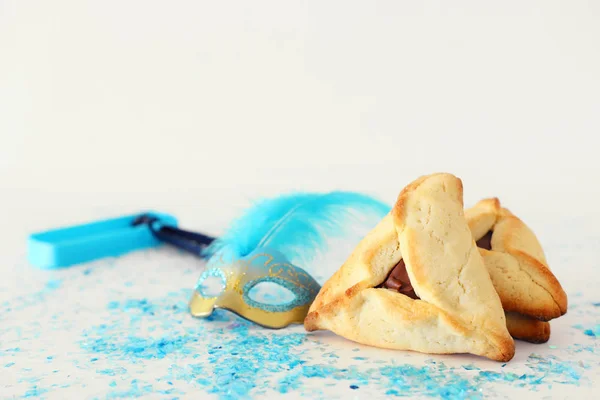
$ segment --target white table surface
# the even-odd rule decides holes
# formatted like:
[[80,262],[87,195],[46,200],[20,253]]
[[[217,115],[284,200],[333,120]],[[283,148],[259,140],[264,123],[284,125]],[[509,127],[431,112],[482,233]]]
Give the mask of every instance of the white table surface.
[[[0,397],[87,398],[198,398],[210,394],[216,398],[262,397],[285,393],[300,398],[363,398],[401,393],[416,398],[449,395],[460,398],[466,395],[505,398],[522,397],[591,398],[600,378],[599,339],[584,333],[589,329],[600,335],[600,305],[596,253],[598,242],[593,220],[560,216],[537,224],[551,264],[569,295],[569,312],[551,323],[552,335],[549,343],[537,345],[518,342],[515,359],[505,364],[465,355],[437,356],[375,349],[356,344],[330,334],[307,334],[298,325],[277,332],[256,327],[226,312],[218,312],[209,320],[195,320],[186,311],[191,290],[204,265],[193,257],[165,248],[142,251],[114,259],[102,260],[58,271],[43,271],[32,268],[25,260],[24,239],[29,226],[41,226],[60,217],[20,214],[7,218],[4,242],[12,244],[2,252],[0,291]],[[113,215],[90,211],[80,213],[89,219]],[[190,219],[188,224],[200,230],[203,224]],[[331,272],[337,267],[328,265]]]
[[[600,236],[598,134],[600,130],[600,27],[597,2],[454,2],[452,7],[430,2],[282,2],[114,1],[92,2],[0,1],[0,385],[0,398],[247,398],[286,394],[298,398],[372,398],[404,394],[410,398],[476,395],[493,398],[596,398],[600,380],[599,339],[589,335],[600,325],[598,253]],[[518,342],[516,358],[504,365],[472,356],[434,356],[367,348],[328,334],[306,335],[300,326],[275,332],[252,326],[224,312],[209,321],[194,320],[185,310],[190,291],[203,267],[202,262],[164,247],[57,271],[38,271],[25,262],[27,234],[41,230],[150,209],[176,214],[184,226],[218,235],[251,199],[295,190],[322,191],[341,189],[364,191],[392,203],[401,188],[417,176],[438,171],[452,172],[464,180],[466,206],[487,196],[497,196],[537,232],[553,269],[569,296],[569,312],[552,323],[552,339],[542,346]]]

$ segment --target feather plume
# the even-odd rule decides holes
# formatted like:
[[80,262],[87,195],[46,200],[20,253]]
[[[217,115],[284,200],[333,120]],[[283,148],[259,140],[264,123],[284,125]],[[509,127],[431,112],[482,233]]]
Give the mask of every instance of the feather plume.
[[370,196],[352,192],[333,192],[329,193],[302,193],[285,195],[260,201],[250,208],[229,226],[226,232],[207,249],[208,255],[221,254],[221,259],[237,259],[247,255],[257,248],[267,248],[276,250],[286,255],[289,261],[314,273],[314,266],[308,265],[314,262],[316,256],[328,251],[332,242],[340,243],[341,240],[352,247],[389,212],[390,206]]

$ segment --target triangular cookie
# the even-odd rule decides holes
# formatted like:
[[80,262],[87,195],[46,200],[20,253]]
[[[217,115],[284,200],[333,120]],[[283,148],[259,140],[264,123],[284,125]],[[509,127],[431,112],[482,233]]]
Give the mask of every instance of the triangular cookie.
[[[400,194],[392,211],[362,240],[346,262],[324,285],[310,309],[305,321],[305,328],[309,331],[323,329],[332,331],[350,340],[382,348],[412,350],[427,353],[470,353],[501,361],[510,360],[514,354],[514,342],[507,330],[505,316],[498,296],[473,240],[463,213],[462,182],[451,174],[435,174],[420,178],[406,187]],[[385,283],[396,290],[381,287]]]
[[501,206],[497,197],[480,201],[473,207],[465,211],[465,216],[485,262],[497,292],[506,311],[518,313],[543,321],[547,321],[565,314],[567,310],[567,296],[559,282],[549,268],[542,248],[534,233],[518,218],[509,211]]
[[513,338],[522,340],[533,343],[544,343],[548,341],[550,337],[551,330],[549,322],[541,321],[518,313],[506,312],[506,317],[507,327],[509,332]]

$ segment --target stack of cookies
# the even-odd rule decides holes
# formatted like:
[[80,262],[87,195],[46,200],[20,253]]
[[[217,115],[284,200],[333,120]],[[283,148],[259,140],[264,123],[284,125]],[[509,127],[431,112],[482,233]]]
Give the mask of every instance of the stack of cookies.
[[501,205],[497,197],[481,201],[465,212],[466,219],[505,311],[508,330],[512,337],[534,343],[546,343],[550,336],[550,325],[547,321],[564,315],[567,310],[567,297],[558,280],[549,269],[543,250],[534,233],[517,217]]
[[500,205],[499,199],[486,199],[467,211],[463,210],[463,189],[461,180],[450,174],[443,173],[421,177],[402,190],[392,210],[359,244],[341,268],[325,283],[311,307],[304,324],[308,331],[329,330],[353,341],[378,347],[442,354],[469,353],[500,361],[509,361],[515,353],[514,338],[542,344],[549,339],[550,329],[548,321],[564,314],[567,308],[567,297],[560,284],[548,267],[542,248],[532,231],[519,219]]

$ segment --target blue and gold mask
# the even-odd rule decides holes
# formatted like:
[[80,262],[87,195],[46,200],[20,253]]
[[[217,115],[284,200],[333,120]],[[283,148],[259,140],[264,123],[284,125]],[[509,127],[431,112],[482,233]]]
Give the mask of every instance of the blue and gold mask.
[[[285,256],[278,251],[261,248],[240,259],[226,261],[221,257],[211,260],[207,270],[203,272],[198,281],[190,302],[190,311],[193,316],[200,317],[208,317],[217,308],[226,309],[246,319],[268,328],[282,328],[294,323],[302,323],[312,302],[320,290],[320,286],[317,281],[302,269],[289,263]],[[282,303],[264,302],[252,296],[253,289],[263,283],[269,283],[281,286],[293,294],[293,298]],[[210,277],[215,277],[221,280],[223,289],[221,293],[216,296],[204,293],[204,283]]]
[[[302,323],[310,306],[320,289],[318,282],[309,272],[323,274],[317,278],[327,279],[330,271],[334,271],[365,234],[372,229],[389,210],[389,206],[363,194],[349,192],[305,193],[280,196],[257,203],[231,224],[226,233],[217,239],[200,233],[179,229],[176,218],[165,213],[148,212],[30,234],[28,242],[28,257],[31,263],[40,268],[60,268],[83,263],[105,257],[114,257],[136,250],[149,248],[167,243],[209,260],[194,289],[190,304],[191,314],[198,317],[208,317],[216,307],[229,310],[248,320],[269,328],[281,328],[294,323]],[[276,302],[262,301],[252,295],[254,289],[264,283],[275,285],[291,293],[292,299]],[[223,290],[213,295],[204,293],[204,283],[209,278],[221,279]],[[332,249],[342,253],[341,260],[325,259]]]
[[[312,274],[323,272],[323,278],[328,278],[328,271],[335,271],[339,266],[338,261],[327,260],[327,254],[337,250],[342,252],[340,261],[346,259],[348,253],[368,231],[372,229],[389,210],[389,206],[363,194],[348,192],[333,192],[325,194],[307,193],[283,196],[262,201],[249,209],[242,217],[234,221],[226,233],[209,246],[207,252],[209,259],[207,267],[198,280],[190,302],[190,310],[193,316],[207,317],[217,308],[227,309],[248,320],[269,328],[282,328],[294,323],[301,324],[320,289],[320,285]],[[253,288],[264,283],[276,284],[292,293],[293,299],[274,304],[255,299],[252,295]],[[210,278],[220,278],[223,289],[219,294],[211,295],[204,293],[204,283]]]

